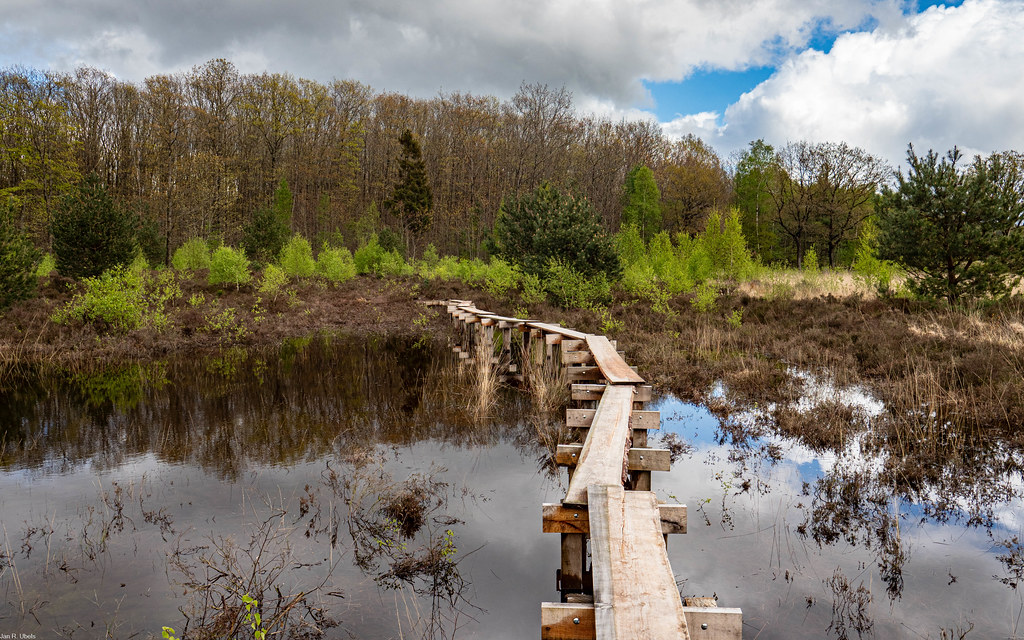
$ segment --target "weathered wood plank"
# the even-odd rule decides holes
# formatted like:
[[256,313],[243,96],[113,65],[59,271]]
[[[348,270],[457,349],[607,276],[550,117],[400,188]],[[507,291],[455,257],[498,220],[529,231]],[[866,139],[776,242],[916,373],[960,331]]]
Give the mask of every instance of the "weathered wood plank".
[[633,393],[632,387],[627,385],[608,386],[602,397],[580,455],[580,462],[575,471],[563,503],[570,504],[587,504],[587,487],[592,484],[621,484],[621,479],[625,454],[626,441],[630,436],[629,416],[631,409]]
[[562,351],[561,358],[562,364],[582,364],[595,365],[596,363],[593,354],[588,351],[575,351],[566,349],[566,344],[567,340],[562,340]]
[[[656,430],[660,428],[660,411],[632,410],[630,417],[630,422],[633,429],[651,429]],[[566,410],[566,425],[569,427],[589,427],[594,417],[595,409],[578,409],[570,408]]]
[[691,639],[686,617],[667,556],[654,494],[650,492],[627,492],[617,484],[594,484],[588,487],[595,605],[596,640],[623,639]]
[[[627,464],[630,471],[671,471],[671,452],[667,449],[644,448],[636,447],[630,449],[627,454]],[[564,466],[573,466],[577,465],[583,446],[579,444],[559,444],[556,450],[555,460],[556,464]]]
[[[561,533],[566,534],[573,533],[590,534],[589,512],[587,509],[567,507],[556,503],[543,503],[542,508],[542,532],[547,533]],[[658,504],[657,508],[662,534],[685,534],[687,530],[687,509],[685,505],[673,504]]]
[[[594,622],[594,605],[579,603],[542,603],[542,640],[594,640],[596,633]],[[737,608],[705,608],[683,607],[692,640],[742,640],[742,610]]]
[[569,382],[588,381],[604,380],[604,375],[598,366],[594,365],[573,365],[563,367],[566,373]]
[[541,329],[547,333],[556,333],[564,337],[574,339],[585,340],[588,338],[589,334],[559,326],[540,322],[528,322],[529,327]]
[[631,369],[627,363],[621,358],[605,336],[588,335],[586,339],[590,351],[594,354],[597,364],[601,369],[606,379],[612,384],[644,384],[644,379]]
[[594,618],[594,604],[555,603],[546,602],[541,605],[541,640],[593,640],[595,631]]
[[[604,390],[606,385],[602,384],[593,384],[580,383],[571,385],[571,400],[599,400]],[[651,385],[636,385],[635,388],[634,402],[650,402],[653,396],[653,390]]]

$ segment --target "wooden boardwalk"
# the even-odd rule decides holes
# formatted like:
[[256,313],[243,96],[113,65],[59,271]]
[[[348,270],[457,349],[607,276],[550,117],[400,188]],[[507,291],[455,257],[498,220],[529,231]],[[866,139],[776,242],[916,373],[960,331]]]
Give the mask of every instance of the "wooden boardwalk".
[[[659,413],[641,410],[644,402],[651,400],[651,389],[605,336],[590,334],[542,322],[496,315],[476,308],[471,301],[451,300],[426,303],[445,307],[456,324],[457,344],[452,346],[462,359],[483,352],[506,380],[526,381],[527,372],[540,366],[560,371],[571,386],[571,399],[582,406],[567,409],[566,424],[580,434],[580,443],[559,445],[554,459],[569,469],[570,479],[566,495],[560,504],[542,504],[542,531],[561,534],[561,566],[556,575],[563,602],[541,604],[541,638],[553,640],[674,639],[740,640],[742,636],[742,611],[722,608],[711,598],[681,599],[667,555],[667,535],[686,532],[686,506],[659,504],[651,488],[651,471],[669,470],[670,456],[668,450],[647,448],[647,430],[659,428]],[[589,544],[591,563],[587,566]]]

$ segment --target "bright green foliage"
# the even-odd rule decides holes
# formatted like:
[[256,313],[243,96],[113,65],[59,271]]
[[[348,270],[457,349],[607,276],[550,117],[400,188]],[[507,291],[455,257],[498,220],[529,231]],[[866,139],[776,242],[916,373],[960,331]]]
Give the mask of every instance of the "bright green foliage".
[[746,280],[753,272],[753,261],[743,233],[738,209],[732,207],[722,223],[721,233],[716,235],[715,244],[709,244],[717,272],[724,277],[737,281]]
[[718,291],[716,286],[710,281],[706,281],[697,286],[694,296],[691,300],[692,306],[698,311],[702,313],[707,313],[713,310],[718,298]]
[[436,266],[440,260],[440,257],[436,246],[432,243],[427,245],[422,256],[422,261],[426,264],[428,268],[432,268]]
[[734,188],[744,236],[749,239],[752,249],[762,260],[775,249],[777,240],[772,223],[774,204],[768,187],[774,176],[777,166],[773,147],[760,140],[751,141],[749,150],[744,151],[737,164],[734,179]]
[[249,261],[246,256],[244,251],[226,246],[221,246],[212,254],[208,281],[210,285],[226,283],[233,283],[237,287],[250,281],[251,277]]
[[509,263],[499,258],[492,258],[486,271],[485,280],[485,288],[494,296],[500,298],[504,296],[507,291],[516,287],[520,280],[520,272],[517,266]]
[[685,270],[686,276],[692,283],[703,283],[712,277],[714,270],[714,263],[706,241],[702,238],[697,238],[689,242],[687,247],[688,251],[685,255]]
[[285,243],[289,238],[293,203],[293,197],[286,180],[282,179],[275,191],[272,208],[256,210],[252,221],[243,228],[242,246],[249,256],[261,264],[269,262],[278,256]]
[[37,284],[37,271],[40,261],[40,256],[27,237],[16,228],[9,210],[5,207],[0,210],[0,310],[5,309],[15,302],[31,296]]
[[467,284],[478,284],[483,282],[486,276],[487,265],[483,261],[478,258],[468,260],[460,260],[456,269],[456,278]]
[[52,254],[46,253],[42,258],[36,271],[37,278],[44,278],[50,276],[56,269],[56,265],[55,260]]
[[210,266],[211,256],[210,249],[206,241],[201,238],[196,237],[188,240],[175,251],[171,260],[173,268],[179,271],[190,271],[200,269],[208,269]]
[[630,225],[635,226],[643,239],[647,241],[660,230],[662,221],[661,198],[652,170],[646,166],[640,165],[633,168],[626,177],[624,188],[624,204],[621,223],[623,227]]
[[263,270],[262,276],[258,287],[258,291],[263,294],[269,295],[275,298],[287,284],[289,279],[287,273],[281,268],[273,264],[268,264]]
[[165,312],[165,304],[181,296],[181,289],[172,272],[164,272],[155,276],[143,269],[131,268],[119,265],[95,277],[88,277],[83,280],[85,291],[77,295],[66,305],[55,313],[52,319],[56,322],[65,324],[73,320],[91,322],[120,331],[128,331],[147,325],[162,331],[169,326],[169,320]]
[[525,272],[520,274],[520,281],[521,297],[523,302],[528,305],[538,304],[545,301],[547,297],[541,277],[535,274]]
[[410,130],[405,129],[399,139],[402,148],[398,170],[398,180],[393,194],[387,206],[396,212],[406,230],[417,238],[431,223],[432,192],[429,183],[419,143]]
[[554,302],[563,308],[568,309],[578,308],[583,309],[594,309],[609,302],[611,298],[611,285],[604,273],[600,272],[595,275],[589,277],[578,271],[571,265],[552,258],[549,263],[544,281],[545,287],[551,298]]
[[852,270],[864,284],[875,289],[879,295],[886,296],[892,293],[892,282],[896,272],[896,266],[888,261],[879,259],[876,255],[877,251],[878,233],[877,227],[872,219],[868,219],[861,227]]
[[179,640],[176,636],[176,632],[173,628],[166,626],[162,626],[162,638],[165,640]]
[[620,231],[613,238],[614,245],[621,264],[624,268],[646,259],[646,248],[638,226],[632,223],[624,223]]
[[267,632],[263,625],[262,617],[259,611],[259,602],[247,593],[243,595],[243,603],[246,611],[245,622],[253,632],[254,636],[254,640],[265,640]]
[[602,228],[598,219],[585,198],[562,194],[552,184],[544,183],[533,193],[519,198],[511,197],[503,202],[493,232],[494,252],[504,259],[519,264],[524,271],[540,275],[548,271],[552,260],[585,276],[592,277],[603,274],[606,279],[619,277],[621,266],[611,241]]
[[377,234],[371,234],[368,242],[357,249],[354,255],[354,261],[358,274],[364,274],[371,273],[376,271],[386,251],[379,245]]
[[813,246],[808,248],[804,256],[802,267],[802,271],[809,276],[815,276],[819,274],[820,270],[817,253]]
[[374,269],[374,273],[382,277],[391,277],[412,275],[416,272],[413,267],[407,263],[399,251],[395,250],[391,250],[382,254],[379,261]]
[[350,280],[357,275],[357,268],[351,252],[346,248],[332,248],[324,247],[317,257],[316,268],[318,273],[331,282],[340,283]]
[[294,234],[281,250],[280,257],[280,264],[286,274],[292,277],[310,277],[316,272],[316,265],[309,242],[299,234]]
[[909,172],[905,177],[901,170],[897,176],[898,185],[895,190],[887,189],[881,199],[879,220],[881,255],[902,263],[912,278],[912,289],[920,295],[945,297],[951,304],[966,298],[1005,296],[1016,286],[1024,269],[1024,197],[1024,177],[1020,165],[998,154],[985,159],[979,157],[966,169],[959,167],[961,152],[955,148],[940,160],[934,150],[919,158],[912,147],[908,151]]
[[57,270],[63,275],[74,277],[85,277],[96,276],[116,265],[130,263],[136,252],[135,221],[130,213],[112,199],[98,177],[92,175],[87,178],[61,200],[51,225],[52,238]]

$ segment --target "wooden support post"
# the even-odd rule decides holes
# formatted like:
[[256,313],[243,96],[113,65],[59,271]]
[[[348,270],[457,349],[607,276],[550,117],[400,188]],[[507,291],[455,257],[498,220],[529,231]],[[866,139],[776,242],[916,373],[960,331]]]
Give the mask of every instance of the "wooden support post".
[[586,564],[586,536],[581,533],[562,533],[561,538],[561,566],[559,576],[559,587],[564,600],[565,595],[573,592],[578,593],[583,591],[584,585],[584,572]]
[[[651,470],[630,471],[630,484],[632,489],[638,491],[650,491],[652,486],[651,481]],[[633,438],[632,447],[643,448],[647,447],[648,434],[646,430],[636,428],[633,432]]]

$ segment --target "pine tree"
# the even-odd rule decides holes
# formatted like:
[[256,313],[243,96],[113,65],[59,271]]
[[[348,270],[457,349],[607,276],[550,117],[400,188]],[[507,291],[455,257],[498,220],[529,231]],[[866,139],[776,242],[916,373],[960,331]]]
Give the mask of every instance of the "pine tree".
[[399,217],[407,233],[406,241],[409,246],[409,255],[414,255],[410,235],[416,239],[428,228],[431,222],[432,192],[429,184],[420,146],[410,130],[405,129],[399,139],[402,149],[399,161],[399,177],[391,199],[387,202],[387,206]]
[[120,264],[128,264],[134,259],[137,248],[136,239],[136,221],[129,211],[113,200],[97,175],[90,175],[60,201],[51,226],[53,249],[57,271],[63,275],[74,277],[88,277],[100,275],[103,271]]
[[38,251],[33,247],[27,236],[19,231],[14,224],[13,217],[8,206],[4,205],[0,207],[0,311],[18,300],[29,297],[32,293],[37,283],[36,271],[40,258]]
[[1009,293],[1019,281],[1024,267],[1024,197],[1024,176],[1019,165],[996,154],[986,159],[977,156],[969,168],[958,167],[962,154],[956,147],[942,159],[932,150],[924,157],[916,156],[912,146],[908,150],[909,173],[897,173],[898,188],[886,190],[881,199],[879,219],[880,253],[903,264],[913,279],[912,288],[922,295],[944,297],[952,304],[964,298],[987,296],[999,297]]
[[251,222],[244,227],[242,244],[248,256],[261,265],[269,263],[276,259],[291,233],[290,225],[292,216],[293,198],[286,179],[282,178],[275,192],[272,207],[257,210]]

